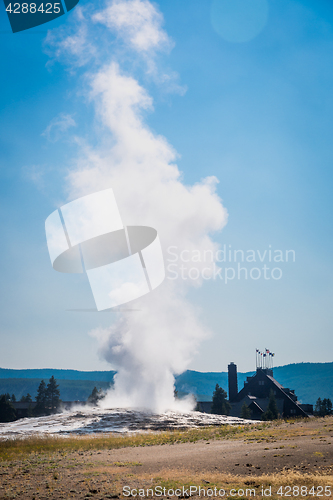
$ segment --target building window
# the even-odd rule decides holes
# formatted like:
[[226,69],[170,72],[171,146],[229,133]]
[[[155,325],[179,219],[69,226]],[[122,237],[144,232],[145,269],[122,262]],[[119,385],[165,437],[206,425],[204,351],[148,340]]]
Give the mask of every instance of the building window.
[[259,380],[259,385],[262,386],[264,385],[264,381],[263,380]]

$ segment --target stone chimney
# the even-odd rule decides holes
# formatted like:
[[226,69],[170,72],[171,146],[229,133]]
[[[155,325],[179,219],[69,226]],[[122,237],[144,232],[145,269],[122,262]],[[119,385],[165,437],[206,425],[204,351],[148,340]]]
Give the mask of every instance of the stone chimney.
[[237,366],[232,362],[228,365],[228,379],[229,397],[229,401],[232,402],[236,401],[238,393],[237,371]]

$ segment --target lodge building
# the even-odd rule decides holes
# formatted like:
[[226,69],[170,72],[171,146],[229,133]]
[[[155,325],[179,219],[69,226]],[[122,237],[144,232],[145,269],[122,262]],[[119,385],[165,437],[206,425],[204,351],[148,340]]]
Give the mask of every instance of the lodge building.
[[[236,417],[241,417],[241,410],[244,403],[248,406],[251,411],[251,419],[256,420],[261,420],[263,414],[267,409],[271,391],[273,391],[280,417],[306,417],[313,414],[313,405],[309,404],[301,404],[298,400],[294,390],[282,386],[273,376],[273,356],[275,355],[266,349],[264,354],[257,350],[256,366],[256,370],[255,374],[247,378],[242,389],[238,392],[237,366],[232,361],[228,366],[228,383],[229,401],[231,408],[229,416]],[[197,403],[199,411],[211,413],[212,401],[206,401]]]
[[313,412],[313,406],[309,404],[302,404],[298,401],[294,390],[284,387],[273,378],[273,368],[261,367],[257,367],[256,372],[253,376],[247,378],[242,389],[238,393],[237,371],[237,367],[233,362],[228,365],[228,377],[229,399],[231,406],[230,416],[240,417],[241,409],[244,403],[249,407],[252,413],[251,418],[253,419],[260,420],[268,405],[269,401],[270,392],[273,391],[276,401],[279,413],[282,418],[287,417],[306,417]]

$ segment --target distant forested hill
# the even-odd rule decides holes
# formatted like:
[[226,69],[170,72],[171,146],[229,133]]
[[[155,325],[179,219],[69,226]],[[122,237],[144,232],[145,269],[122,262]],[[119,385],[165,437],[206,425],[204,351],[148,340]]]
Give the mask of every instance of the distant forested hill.
[[0,368],[0,379],[19,378],[32,379],[30,378],[49,379],[53,375],[58,380],[88,380],[112,382],[116,371],[81,371],[75,370],[53,369],[14,369],[8,369]]
[[[60,385],[61,399],[65,401],[74,400],[86,400],[94,386],[105,389],[111,385],[116,371],[100,371],[86,372],[74,370],[44,369],[22,370],[0,369],[0,394],[5,392],[14,393],[18,399],[29,392],[34,399],[39,383],[43,378],[46,383],[53,374]],[[333,399],[333,363],[297,363],[274,368],[274,378],[284,386],[294,390],[299,400],[305,403],[315,404],[318,397]],[[211,399],[216,383],[228,390],[227,372],[200,372],[188,370],[176,377],[176,388],[180,395],[187,393],[194,393],[199,400],[207,400]],[[238,372],[238,389],[242,388],[247,376],[251,376],[254,372],[242,373]]]
[[112,385],[115,371],[99,371],[89,372],[73,370],[49,369],[32,369],[22,370],[6,369],[0,368],[0,394],[5,393],[14,394],[18,400],[24,395],[28,393],[35,398],[39,384],[42,379],[47,383],[50,377],[54,374],[59,386],[62,401],[85,401],[91,393],[94,387],[106,389]]
[[[86,401],[95,386],[98,388],[106,389],[110,386],[110,382],[85,380],[70,380],[56,379],[59,386],[61,401]],[[34,401],[37,391],[41,379],[27,378],[10,378],[8,379],[0,379],[0,394],[8,392],[10,395],[15,394],[17,401],[24,395],[30,394]],[[44,381],[48,383],[48,378],[44,377]]]
[[333,402],[333,363],[301,363],[299,364],[292,364],[280,367],[274,368],[274,377],[284,386],[294,390],[299,400],[305,403],[315,404],[318,397],[325,398],[330,398]]

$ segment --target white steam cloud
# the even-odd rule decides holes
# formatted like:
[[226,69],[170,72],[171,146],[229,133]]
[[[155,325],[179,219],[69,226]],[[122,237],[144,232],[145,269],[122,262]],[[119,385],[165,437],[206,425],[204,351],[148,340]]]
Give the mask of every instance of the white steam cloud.
[[[69,63],[71,71],[83,67],[89,60],[89,68],[86,72],[86,97],[93,103],[98,123],[104,132],[100,146],[91,146],[80,140],[81,152],[67,178],[66,187],[71,199],[112,186],[125,225],[149,225],[158,231],[164,253],[169,246],[177,246],[179,250],[217,251],[217,244],[211,239],[211,234],[222,229],[227,220],[227,214],[216,192],[217,179],[211,175],[192,186],[185,185],[175,162],[177,154],[165,138],[152,132],[144,121],[144,112],[153,110],[153,100],[134,76],[140,61],[147,75],[160,82],[167,80],[163,71],[158,70],[158,52],[169,50],[173,44],[162,27],[164,18],[154,5],[146,0],[107,0],[105,5],[92,14],[77,6],[72,32],[56,30],[48,35],[47,42],[55,57]],[[91,332],[98,339],[100,353],[117,371],[114,388],[103,403],[107,406],[145,407],[159,412],[188,406],[191,402],[179,403],[174,397],[174,375],[185,371],[199,344],[208,332],[200,323],[197,313],[186,298],[187,284],[200,286],[200,280],[166,280],[158,289],[135,302],[136,311],[123,315],[109,328]],[[175,80],[175,75],[171,74],[168,82]],[[161,79],[156,79],[157,70],[161,73]],[[208,265],[197,262],[197,268]],[[125,69],[119,61],[125,61]]]
[[134,0],[127,2],[120,0],[109,3],[105,9],[97,13],[93,17],[94,21],[102,23],[112,30],[115,30],[125,43],[138,52],[150,52],[159,49],[167,49],[171,48],[172,44],[166,32],[162,29],[163,17],[149,1],[145,0]]

